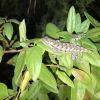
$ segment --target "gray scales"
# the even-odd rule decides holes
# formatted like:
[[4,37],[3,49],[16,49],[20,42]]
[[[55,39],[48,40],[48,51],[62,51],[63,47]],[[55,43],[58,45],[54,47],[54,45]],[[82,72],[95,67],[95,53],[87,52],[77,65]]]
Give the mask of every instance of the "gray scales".
[[[42,37],[42,42],[46,45],[50,47],[50,48],[54,50],[55,53],[59,52],[70,53],[72,54],[72,58],[73,60],[77,59],[77,57],[79,53],[82,54],[84,52],[90,53],[91,51],[88,49],[80,46],[72,42],[61,42],[60,40],[56,40],[48,37],[46,35],[43,39]],[[78,40],[77,37],[76,40]],[[73,37],[72,40],[73,42]],[[74,39],[75,39],[75,38],[74,37]],[[80,38],[79,37],[79,39],[80,39]]]

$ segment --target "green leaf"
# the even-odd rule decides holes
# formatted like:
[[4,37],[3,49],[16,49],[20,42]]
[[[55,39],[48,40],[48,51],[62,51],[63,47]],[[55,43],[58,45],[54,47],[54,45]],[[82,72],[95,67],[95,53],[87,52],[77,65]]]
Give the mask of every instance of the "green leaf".
[[80,33],[81,22],[81,18],[79,13],[76,14],[75,25],[75,31],[76,33]]
[[[64,85],[59,85],[58,89],[59,87],[59,92],[58,96],[59,100],[67,100],[67,98],[69,94],[68,95],[69,90],[68,92],[68,86]],[[69,98],[68,100],[70,100]]]
[[29,100],[33,98],[34,98],[35,95],[38,94],[38,93],[41,88],[41,82],[37,80],[37,81],[31,84],[29,88],[29,92],[28,90],[29,94]]
[[75,88],[71,88],[71,100],[83,100],[84,98],[85,93],[85,89],[84,85],[79,82],[80,81],[74,80]]
[[84,12],[85,15],[88,20],[89,18],[90,23],[95,27],[96,27],[100,26],[100,22],[99,22],[86,12]]
[[100,36],[94,36],[96,37],[91,37],[91,40],[94,42],[100,41]]
[[82,62],[75,61],[74,64],[75,66],[84,71],[88,73],[90,73],[90,67],[89,62],[82,60]]
[[91,64],[96,66],[99,67],[100,67],[100,55],[97,53],[92,52],[90,53],[84,53],[83,58],[83,59]]
[[3,31],[3,35],[7,35],[5,36],[10,40],[11,40],[13,33],[13,27],[11,23],[6,23],[2,26],[4,27]]
[[27,55],[26,62],[27,68],[30,74],[32,79],[35,81],[38,79],[41,69],[42,59],[43,50],[40,48],[36,46],[37,47],[28,48],[27,51]]
[[[52,74],[44,64],[42,64],[42,66],[39,78],[44,84],[45,82],[45,84],[48,90],[48,87],[52,88],[54,91],[55,89],[55,93],[58,93],[57,84],[55,79],[53,75]],[[51,90],[52,89],[50,89],[50,90]]]
[[1,45],[0,47],[0,63],[2,60],[2,58],[4,54],[4,51]]
[[81,38],[79,41],[81,45],[82,46],[91,50],[95,50],[96,51],[97,50],[96,47],[89,39],[85,38]]
[[10,19],[6,21],[11,22],[12,22],[16,24],[20,24],[20,22],[18,20],[14,19]]
[[68,54],[62,54],[62,56],[57,56],[58,61],[59,59],[59,64],[66,67],[66,68],[70,68],[69,69],[73,67],[73,62],[72,57],[70,53],[66,53]]
[[19,82],[21,78],[22,72],[25,66],[26,56],[26,51],[21,51],[23,52],[20,52],[17,58],[16,64],[14,72],[14,80],[16,85],[19,85]]
[[74,85],[71,79],[63,72],[57,70],[56,75],[57,73],[58,78],[63,82],[69,86],[73,88],[74,86]]
[[20,21],[19,27],[19,31],[20,41],[21,42],[26,40],[26,26],[24,18],[21,23]]
[[6,98],[8,96],[8,92],[7,87],[4,83],[0,83],[0,100],[4,100],[4,98]]
[[82,22],[80,29],[81,32],[86,33],[88,31],[90,24],[89,20],[84,20],[86,21]]
[[66,31],[60,31],[62,32],[58,32],[60,38],[64,38],[59,40],[62,40],[60,41],[70,42],[71,38],[72,38],[71,34]]
[[25,90],[21,93],[19,98],[21,99],[19,100],[27,100],[29,97],[29,92],[27,88],[26,90]]
[[5,22],[5,20],[4,19],[0,19],[0,25],[4,24]]
[[11,59],[10,58],[7,62],[7,64],[10,64],[14,66],[16,65],[16,63],[18,55],[13,56]]
[[56,60],[55,59],[54,54],[49,53],[49,57],[51,61],[55,64],[57,64]]
[[100,35],[100,27],[95,27],[97,28],[93,28],[88,31],[86,35],[88,38],[95,37],[99,35]]
[[67,28],[67,30],[70,34],[71,33],[75,31],[75,19],[76,17],[75,8],[72,6],[69,11],[67,21],[67,26],[66,24]]
[[98,51],[100,52],[100,43],[96,43],[95,45]]
[[40,91],[38,94],[38,100],[49,100],[49,98],[47,94],[48,93],[43,92],[45,91]]
[[59,38],[59,34],[57,32],[61,31],[60,30],[57,26],[52,23],[48,23],[46,27],[46,34],[51,37],[53,38],[57,38],[55,39]]
[[85,72],[81,70],[73,68],[72,70],[72,74],[77,80],[86,85],[89,85],[91,83],[91,79],[89,75]]

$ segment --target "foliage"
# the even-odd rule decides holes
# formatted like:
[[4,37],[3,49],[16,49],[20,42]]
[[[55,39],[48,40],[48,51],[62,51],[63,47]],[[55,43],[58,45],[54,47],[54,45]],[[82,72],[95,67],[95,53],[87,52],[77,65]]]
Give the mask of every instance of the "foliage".
[[[14,76],[12,82],[12,89],[8,89],[6,85],[4,83],[0,83],[0,99],[5,100],[3,99],[8,99],[8,100],[12,99],[17,100],[18,98],[21,100],[49,100],[50,98],[50,94],[54,94],[56,98],[51,100],[66,100],[66,99],[71,100],[82,100],[86,98],[91,98],[91,100],[99,100],[100,98],[100,83],[99,85],[100,63],[100,31],[99,22],[95,20],[92,16],[85,12],[85,15],[87,19],[82,22],[81,19],[80,14],[76,12],[74,7],[72,6],[69,11],[67,21],[65,22],[66,30],[62,30],[52,23],[48,23],[46,27],[46,34],[50,37],[55,39],[59,39],[62,41],[66,42],[70,42],[75,34],[78,35],[85,34],[85,36],[74,42],[78,45],[85,47],[91,51],[92,52],[83,53],[78,55],[79,59],[75,60],[72,59],[70,53],[58,53],[55,59],[55,52],[49,47],[44,44],[43,45],[42,39],[28,39],[26,35],[26,28],[25,19],[20,22],[16,20],[12,19],[8,20],[4,18],[0,18],[0,28],[1,32],[0,36],[0,40],[3,45],[0,46],[0,59],[2,62],[2,58],[4,54],[9,53],[15,53],[15,54],[8,62],[14,66],[15,67],[14,72]],[[13,22],[19,26],[19,34],[14,34],[13,23],[12,25]],[[90,24],[91,25],[95,26],[90,29],[89,28]],[[47,51],[48,55],[45,55]]]

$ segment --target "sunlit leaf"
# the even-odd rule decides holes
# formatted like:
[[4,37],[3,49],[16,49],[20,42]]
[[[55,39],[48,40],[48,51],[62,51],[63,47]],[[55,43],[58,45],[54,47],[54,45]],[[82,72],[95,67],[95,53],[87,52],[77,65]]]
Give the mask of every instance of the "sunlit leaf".
[[53,75],[48,69],[47,67],[46,69],[46,67],[43,63],[42,66],[39,78],[44,84],[45,82],[45,85],[48,85],[46,86],[48,90],[48,86],[53,89],[54,91],[55,89],[55,93],[58,93],[57,84],[55,79]]
[[51,61],[55,64],[57,63],[53,54],[49,53],[49,57]]
[[38,93],[41,88],[41,82],[37,80],[37,81],[31,84],[29,88],[29,99],[35,98],[34,97],[37,93],[38,95]]
[[100,22],[99,22],[86,12],[84,12],[85,15],[88,20],[89,18],[90,23],[95,27],[100,26]]
[[98,36],[99,34],[100,36],[100,27],[96,27],[96,28],[91,29],[87,32],[86,36],[89,38]]
[[72,75],[79,81],[86,85],[89,85],[91,83],[91,79],[89,75],[85,72],[81,70],[73,68],[72,71]]
[[57,26],[52,23],[48,23],[46,27],[46,34],[47,34],[51,37],[55,38],[59,38],[59,34],[57,32],[61,31],[60,30]]
[[36,81],[39,76],[41,70],[42,58],[43,50],[40,48],[36,46],[36,47],[29,48],[27,49],[27,53],[26,64],[32,79],[35,81]]
[[21,79],[22,72],[25,66],[26,55],[26,51],[21,51],[23,52],[20,52],[17,58],[17,59],[14,72],[14,80],[16,85],[20,84],[19,83],[20,77]]
[[76,33],[80,33],[82,31],[80,30],[81,24],[81,18],[79,13],[76,14],[75,25],[75,31]]
[[8,96],[8,92],[7,87],[4,83],[0,83],[0,100],[4,100],[4,98],[6,98]]
[[68,68],[69,68],[69,69],[73,67],[73,61],[71,55],[72,54],[64,54],[61,56],[57,56],[58,61],[59,59],[59,64]]
[[75,88],[71,88],[71,100],[83,100],[84,98],[85,92],[85,88],[83,84],[82,84],[78,81],[74,80],[74,82]]
[[75,19],[76,17],[75,8],[72,6],[69,11],[67,21],[67,26],[66,24],[67,28],[67,30],[70,34],[71,33],[75,31]]
[[92,52],[90,53],[84,53],[83,58],[84,60],[89,62],[89,63],[98,67],[100,67],[100,55],[97,53]]
[[57,70],[56,75],[57,73],[58,78],[63,82],[69,86],[74,87],[74,85],[71,79],[63,72]]
[[11,23],[6,23],[2,26],[4,27],[3,31],[3,35],[7,35],[5,36],[10,40],[11,40],[13,33],[13,27]]
[[87,38],[83,38],[79,40],[79,41],[82,46],[91,50],[97,50],[95,45],[88,39]]
[[80,29],[81,32],[86,33],[88,31],[90,24],[89,20],[84,20],[86,21],[82,22]]
[[21,42],[26,40],[26,26],[24,18],[21,23],[20,21],[19,27],[19,31],[20,41]]

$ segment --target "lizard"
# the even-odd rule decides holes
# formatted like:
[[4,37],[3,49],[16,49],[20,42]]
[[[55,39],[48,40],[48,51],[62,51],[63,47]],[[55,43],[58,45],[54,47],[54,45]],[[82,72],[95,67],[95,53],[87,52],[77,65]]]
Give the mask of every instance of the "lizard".
[[56,52],[56,53],[61,51],[62,52],[67,53],[71,53],[72,57],[73,60],[77,59],[77,57],[78,53],[82,53],[81,54],[84,52],[90,53],[92,51],[88,49],[78,45],[72,42],[61,42],[60,40],[56,40],[48,37],[49,36],[44,36],[46,37],[42,38],[43,45],[44,44],[48,46]]

